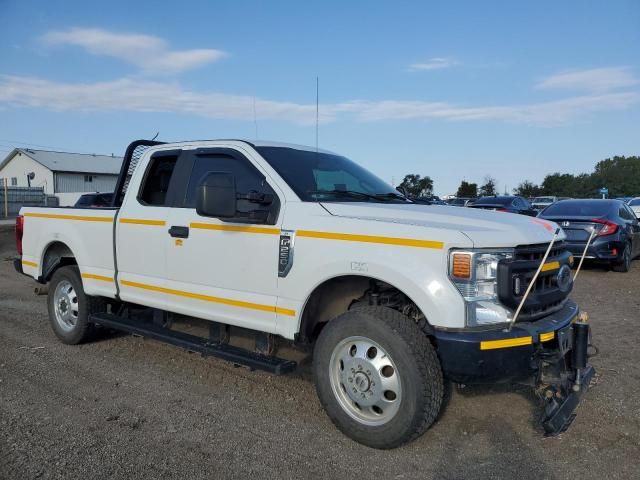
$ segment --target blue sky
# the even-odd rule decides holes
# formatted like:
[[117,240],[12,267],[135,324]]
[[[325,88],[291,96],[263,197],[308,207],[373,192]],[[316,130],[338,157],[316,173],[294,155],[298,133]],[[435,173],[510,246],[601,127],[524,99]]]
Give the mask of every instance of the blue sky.
[[547,172],[589,172],[598,160],[614,155],[640,155],[640,2],[634,0],[601,2],[414,2],[259,2],[237,1],[152,2],[0,1],[0,156],[16,145],[43,146],[72,151],[121,154],[131,139],[152,137],[159,130],[161,140],[256,137],[267,139],[314,145],[315,141],[315,77],[320,81],[320,146],[343,153],[389,181],[399,182],[406,172],[432,176],[438,194],[453,193],[462,179],[481,183],[486,174],[497,178],[500,190],[511,189],[525,178],[539,183]]

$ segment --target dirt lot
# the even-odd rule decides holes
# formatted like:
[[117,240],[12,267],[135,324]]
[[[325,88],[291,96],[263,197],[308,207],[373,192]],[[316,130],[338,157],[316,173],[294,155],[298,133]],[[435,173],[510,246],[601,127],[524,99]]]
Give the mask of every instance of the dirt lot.
[[110,336],[94,343],[73,347],[60,344],[49,329],[44,298],[33,296],[33,282],[15,273],[9,260],[13,253],[13,230],[0,226],[0,479],[43,478],[403,478],[640,478],[640,334],[640,259],[627,275],[594,268],[582,272],[573,296],[591,315],[595,341],[602,353],[592,361],[598,372],[598,381],[579,406],[577,418],[569,431],[556,438],[543,438],[537,423],[539,404],[525,387],[455,389],[441,418],[420,440],[394,451],[376,451],[350,441],[333,427],[318,403],[307,370],[281,378],[246,370],[215,359],[201,357],[173,347],[129,336]]

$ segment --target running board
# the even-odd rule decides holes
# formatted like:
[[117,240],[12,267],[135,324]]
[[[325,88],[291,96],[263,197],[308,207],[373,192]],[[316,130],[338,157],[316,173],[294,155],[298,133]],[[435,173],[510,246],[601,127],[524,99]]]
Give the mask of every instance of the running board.
[[216,357],[252,369],[265,371],[277,375],[289,373],[296,369],[298,365],[295,361],[269,356],[224,343],[213,343],[206,338],[168,329],[155,324],[136,321],[106,313],[97,313],[89,316],[89,321],[102,326],[167,343],[208,356]]

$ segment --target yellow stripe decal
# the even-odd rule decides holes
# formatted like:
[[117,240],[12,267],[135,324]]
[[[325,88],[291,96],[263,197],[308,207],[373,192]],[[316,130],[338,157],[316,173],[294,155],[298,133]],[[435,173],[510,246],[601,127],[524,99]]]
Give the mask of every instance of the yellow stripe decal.
[[167,224],[164,220],[154,220],[142,219],[126,218],[122,218],[118,221],[123,224],[149,225],[154,226],[163,226]]
[[445,243],[438,241],[404,238],[366,235],[338,233],[314,231],[303,230],[299,230],[295,232],[297,237],[302,237],[338,240],[358,242],[383,244],[405,246],[435,249],[443,249]]
[[202,223],[190,223],[190,228],[197,229],[213,230],[224,231],[250,233],[276,235],[280,235],[280,229],[276,228],[270,228],[247,226],[229,225],[225,225]]
[[87,273],[82,273],[81,276],[82,278],[91,279],[107,282],[112,282],[115,280],[111,277]]
[[[488,350],[522,346],[530,345],[533,343],[533,339],[530,335],[525,337],[519,337],[506,339],[485,341],[480,342],[480,350]],[[544,342],[552,340],[555,338],[555,332],[540,333],[539,338],[540,342]]]
[[27,217],[57,219],[71,220],[82,221],[105,222],[111,223],[113,221],[113,217],[104,217],[84,216],[78,215],[56,214],[34,213],[25,213],[24,216]]
[[23,260],[21,261],[22,265],[23,265],[36,268],[38,265],[37,263],[29,261]]
[[143,289],[188,298],[238,307],[270,312],[274,312],[282,315],[295,316],[296,312],[292,310],[275,306],[254,303],[212,296],[194,293],[177,290],[161,287],[134,282],[126,280],[121,280],[120,283],[124,286]]
[[498,340],[484,341],[480,342],[480,350],[487,350],[504,348],[520,346],[531,345],[532,343],[532,339],[531,335],[526,337],[521,337]]
[[553,332],[544,333],[540,334],[539,339],[540,337],[540,342],[544,342],[552,340],[555,338],[555,332],[551,331]]
[[553,261],[555,262],[549,262],[544,264],[541,270],[541,272],[547,272],[545,271],[555,270],[560,268],[560,265],[558,261]]

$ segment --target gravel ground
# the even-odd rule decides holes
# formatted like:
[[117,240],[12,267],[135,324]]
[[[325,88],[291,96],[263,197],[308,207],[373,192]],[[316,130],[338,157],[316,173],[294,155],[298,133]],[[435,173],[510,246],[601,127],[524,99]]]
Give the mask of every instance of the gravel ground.
[[598,372],[597,383],[579,405],[577,419],[568,431],[555,438],[544,438],[538,425],[539,405],[529,390],[523,387],[468,388],[452,391],[448,404],[436,424],[419,440],[393,451],[378,451],[359,445],[340,434],[324,414],[315,395],[308,369],[282,378],[249,371],[212,358],[203,358],[168,345],[130,336],[113,335],[83,346],[65,346],[57,341],[49,328],[44,297],[33,296],[33,281],[16,274],[9,260],[13,254],[13,230],[0,226],[0,479],[45,478],[111,479],[116,478],[351,478],[487,478],[640,478],[640,373],[635,363],[640,361],[638,326],[640,299],[640,260],[627,275],[592,267],[580,274],[573,298],[591,315],[594,339],[602,353],[592,361]]

